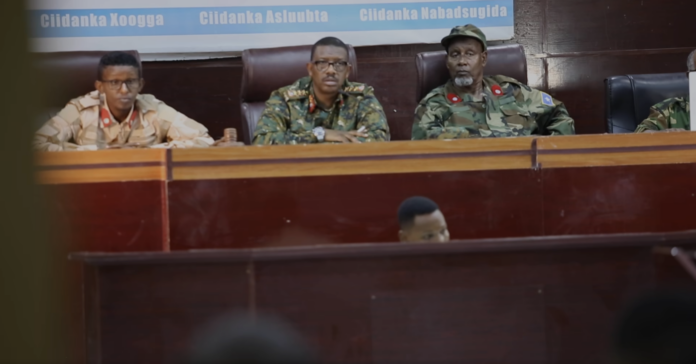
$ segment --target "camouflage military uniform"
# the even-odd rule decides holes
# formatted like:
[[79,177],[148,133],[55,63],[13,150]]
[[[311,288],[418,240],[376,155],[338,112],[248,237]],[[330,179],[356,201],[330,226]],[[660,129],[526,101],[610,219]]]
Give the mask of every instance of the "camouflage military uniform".
[[389,129],[383,109],[374,95],[373,88],[363,84],[346,81],[335,103],[330,110],[325,110],[315,104],[310,77],[305,77],[286,87],[280,88],[272,93],[256,127],[254,135],[253,144],[291,144],[316,143],[317,139],[311,130],[320,126],[326,129],[345,131],[356,130],[364,126],[368,138],[356,137],[361,142],[386,141],[390,139]]
[[679,129],[690,130],[690,110],[689,97],[680,97],[678,98],[671,98],[661,102],[651,107],[650,114],[647,119],[640,123],[636,130],[636,134],[648,130],[654,130]]
[[567,135],[574,134],[574,120],[570,118],[564,105],[547,94],[529,87],[511,78],[503,76],[483,77],[483,100],[475,101],[471,95],[459,95],[451,81],[429,93],[418,105],[412,132],[412,140],[429,139],[451,139],[475,137],[501,137],[524,136],[533,134],[548,135]]
[[[104,147],[132,143],[156,148],[187,147],[208,147],[215,141],[209,136],[206,128],[202,125],[171,108],[151,95],[142,94],[137,96],[134,108],[124,123],[115,122],[107,107],[100,109],[102,102],[98,90],[82,97],[71,100],[64,109],[46,123],[36,132],[33,144],[35,149],[43,151],[82,150],[95,150]],[[99,117],[101,113],[106,113],[106,117]]]

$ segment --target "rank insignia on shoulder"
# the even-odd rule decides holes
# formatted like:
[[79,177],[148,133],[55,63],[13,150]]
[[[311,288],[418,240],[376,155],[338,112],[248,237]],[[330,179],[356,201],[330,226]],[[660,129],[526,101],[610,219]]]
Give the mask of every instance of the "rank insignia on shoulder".
[[541,92],[542,98],[542,104],[549,106],[554,106],[553,99],[551,96],[543,92]]
[[346,88],[345,92],[354,93],[359,93],[364,91],[365,87],[364,85],[360,85],[358,86],[351,86]]

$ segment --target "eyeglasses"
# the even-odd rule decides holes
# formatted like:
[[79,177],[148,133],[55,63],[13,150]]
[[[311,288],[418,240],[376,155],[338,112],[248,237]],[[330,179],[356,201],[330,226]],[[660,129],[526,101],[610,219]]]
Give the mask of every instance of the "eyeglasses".
[[334,70],[337,72],[341,72],[345,71],[349,63],[346,61],[331,62],[323,60],[319,60],[317,61],[313,61],[313,63],[318,70],[322,72],[328,70],[329,66],[333,66]]
[[129,79],[124,81],[118,80],[106,80],[101,82],[105,84],[106,84],[109,89],[114,91],[117,90],[121,89],[121,88],[124,83],[129,90],[133,90],[139,87],[140,85],[140,80],[138,79]]

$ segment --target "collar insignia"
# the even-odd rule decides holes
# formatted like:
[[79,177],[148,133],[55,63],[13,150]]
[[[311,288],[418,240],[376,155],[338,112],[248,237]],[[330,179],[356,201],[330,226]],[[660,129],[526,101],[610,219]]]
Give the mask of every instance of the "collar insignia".
[[463,101],[460,97],[453,93],[449,93],[447,96],[448,100],[452,103],[458,103]]

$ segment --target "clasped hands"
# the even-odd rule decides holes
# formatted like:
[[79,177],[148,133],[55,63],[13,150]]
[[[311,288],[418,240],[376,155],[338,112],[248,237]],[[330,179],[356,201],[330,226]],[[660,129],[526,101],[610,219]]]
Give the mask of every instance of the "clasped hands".
[[324,141],[327,142],[350,143],[362,143],[356,137],[368,138],[369,136],[367,133],[359,131],[342,131],[329,129],[325,129],[325,134]]

